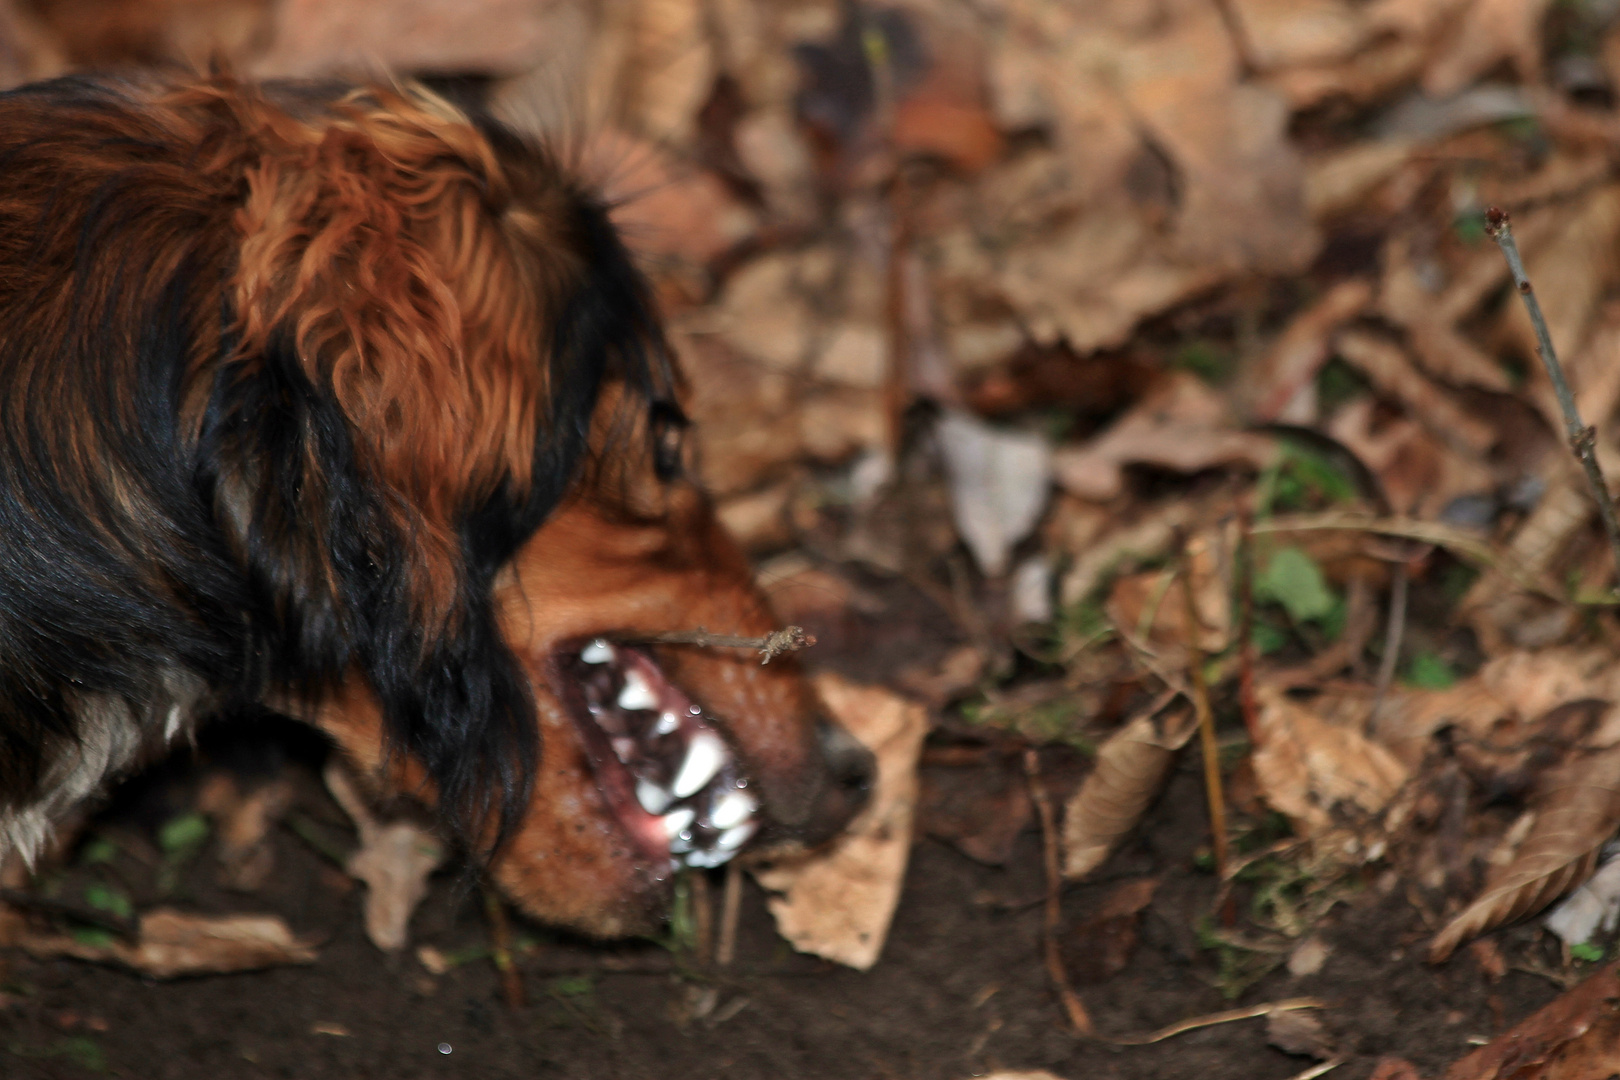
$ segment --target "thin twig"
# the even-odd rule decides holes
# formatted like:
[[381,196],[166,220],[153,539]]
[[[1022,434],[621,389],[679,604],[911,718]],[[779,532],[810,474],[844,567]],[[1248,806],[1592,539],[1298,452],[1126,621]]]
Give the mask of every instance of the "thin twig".
[[816,637],[799,626],[791,625],[759,637],[748,637],[714,634],[701,627],[690,631],[672,631],[641,637],[630,637],[618,639],[632,643],[665,644],[681,644],[705,647],[732,648],[753,648],[762,654],[762,665],[767,664],[776,656],[810,647],[816,644]]
[[525,997],[521,974],[514,962],[512,954],[510,926],[502,901],[492,886],[485,884],[483,890],[486,914],[490,923],[491,956],[499,975],[503,998],[508,1008],[517,1009],[524,1007]]
[[1205,657],[1197,639],[1200,626],[1195,603],[1192,560],[1184,543],[1182,553],[1182,579],[1187,631],[1188,671],[1190,688],[1200,731],[1206,790],[1216,873],[1223,873],[1227,860],[1227,836],[1223,788],[1213,714],[1204,672]]
[[1387,693],[1393,682],[1403,641],[1410,576],[1409,564],[1403,561],[1395,565],[1383,654],[1378,671],[1374,700],[1366,722],[1367,735],[1373,733]]
[[1516,287],[1524,303],[1537,339],[1537,352],[1552,383],[1563,418],[1570,449],[1583,468],[1613,552],[1616,572],[1620,574],[1620,525],[1609,490],[1596,456],[1596,430],[1582,422],[1573,395],[1557,357],[1541,307],[1527,275],[1512,233],[1508,213],[1493,206],[1487,212],[1487,232],[1498,245],[1507,261]]
[[1144,1036],[1110,1040],[1120,1045],[1149,1045],[1196,1029],[1284,1012],[1325,1007],[1325,1003],[1319,999],[1306,997],[1289,999],[1195,1017],[1175,1023]]
[[1089,1035],[1093,1033],[1092,1022],[1084,1005],[1069,983],[1059,947],[1059,934],[1061,921],[1060,888],[1061,879],[1055,817],[1049,796],[1040,778],[1038,752],[1029,747],[1024,753],[1023,763],[1031,798],[1037,810],[1041,826],[1046,888],[1044,910],[1044,956],[1047,972],[1072,1027],[1079,1033]]
[[735,959],[737,931],[740,913],[741,885],[741,870],[736,862],[727,863],[721,909],[721,916],[715,958],[716,966],[722,968],[729,967]]

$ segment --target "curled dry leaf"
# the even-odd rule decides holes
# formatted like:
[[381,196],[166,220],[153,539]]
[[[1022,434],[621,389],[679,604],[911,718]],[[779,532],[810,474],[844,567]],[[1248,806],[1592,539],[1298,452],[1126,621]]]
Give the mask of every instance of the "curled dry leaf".
[[141,916],[136,942],[88,943],[69,936],[23,934],[16,943],[36,957],[65,956],[92,961],[122,964],[156,978],[249,971],[278,965],[314,963],[317,955],[313,943],[296,937],[279,917],[264,915],[203,916],[185,914],[169,909],[156,909]]
[[796,948],[862,970],[870,968],[881,952],[898,899],[909,855],[917,794],[917,761],[929,723],[925,708],[880,688],[856,685],[829,674],[817,680],[818,690],[834,717],[877,756],[877,775],[870,804],[829,848],[753,869],[760,886],[775,894],[767,901],[780,933]]
[[362,844],[345,865],[348,873],[368,886],[363,915],[368,938],[381,950],[394,951],[407,944],[409,919],[428,891],[428,877],[446,859],[445,845],[428,831],[410,820],[381,821],[373,814],[353,782],[345,766],[334,760],[325,773],[326,784],[334,797],[355,822]]
[[953,516],[959,532],[980,567],[990,576],[1005,573],[1012,548],[1035,526],[1049,499],[1052,475],[1051,452],[1045,439],[1035,434],[993,428],[969,414],[952,410],[941,418],[937,431],[949,481]]
[[1591,876],[1603,847],[1620,821],[1620,745],[1589,752],[1547,774],[1529,805],[1537,817],[1514,859],[1489,877],[1484,892],[1437,934],[1427,951],[1430,962],[1443,962],[1461,944],[1479,934],[1534,913]]
[[1115,845],[1134,827],[1158,793],[1175,755],[1196,731],[1196,714],[1190,703],[1179,697],[1170,701],[1162,700],[1127,723],[1099,747],[1095,767],[1065,807],[1063,828],[1064,876],[1070,880],[1082,878],[1104,862]]

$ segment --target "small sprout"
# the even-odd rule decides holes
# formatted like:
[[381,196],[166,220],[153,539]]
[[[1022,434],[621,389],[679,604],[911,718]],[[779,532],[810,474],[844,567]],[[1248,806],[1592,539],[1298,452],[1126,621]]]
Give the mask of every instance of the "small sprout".
[[194,812],[176,817],[165,823],[159,832],[159,846],[172,859],[182,860],[188,858],[197,851],[208,838],[210,828],[207,818],[202,814]]
[[1457,681],[1457,677],[1451,666],[1439,656],[1431,652],[1418,652],[1413,656],[1404,680],[1407,685],[1418,689],[1441,690],[1452,687]]
[[1597,963],[1605,957],[1605,950],[1600,946],[1587,942],[1570,945],[1569,951],[1572,958],[1583,963]]
[[84,894],[85,901],[91,907],[111,914],[126,920],[133,918],[134,913],[133,906],[128,896],[118,889],[102,883],[93,883],[86,887]]

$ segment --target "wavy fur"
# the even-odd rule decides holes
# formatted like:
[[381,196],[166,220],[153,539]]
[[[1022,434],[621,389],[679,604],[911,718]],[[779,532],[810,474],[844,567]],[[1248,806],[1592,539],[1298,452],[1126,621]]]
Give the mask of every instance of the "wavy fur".
[[0,95],[0,846],[35,847],[49,816],[200,714],[289,695],[315,700],[356,669],[375,692],[391,744],[421,761],[448,817],[466,837],[488,844],[526,803],[539,752],[530,687],[494,622],[493,576],[566,494],[585,453],[598,394],[612,380],[660,416],[673,407],[668,364],[647,291],[598,202],[539,148],[418,88],[250,87],[216,76],[187,82],[61,79]]

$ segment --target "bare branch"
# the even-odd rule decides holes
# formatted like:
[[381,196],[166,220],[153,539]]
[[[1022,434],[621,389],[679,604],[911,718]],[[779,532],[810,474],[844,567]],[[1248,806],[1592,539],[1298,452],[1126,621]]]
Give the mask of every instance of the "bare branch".
[[1487,212],[1487,232],[1500,248],[1508,264],[1516,287],[1524,303],[1537,339],[1537,352],[1553,385],[1563,418],[1571,452],[1582,466],[1614,554],[1616,572],[1620,574],[1620,523],[1617,519],[1613,501],[1595,453],[1596,430],[1582,422],[1573,395],[1557,357],[1541,307],[1527,275],[1512,232],[1508,213],[1493,206]]

